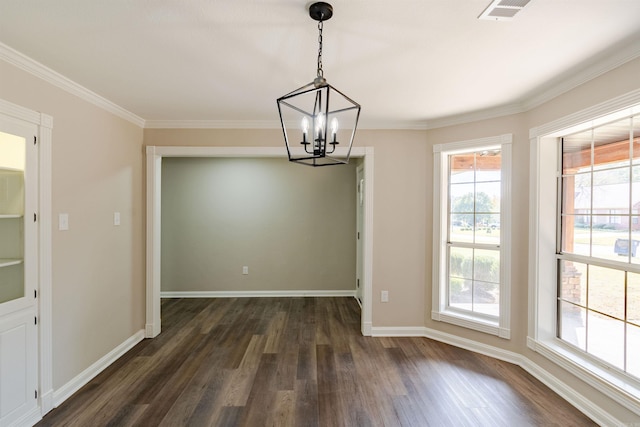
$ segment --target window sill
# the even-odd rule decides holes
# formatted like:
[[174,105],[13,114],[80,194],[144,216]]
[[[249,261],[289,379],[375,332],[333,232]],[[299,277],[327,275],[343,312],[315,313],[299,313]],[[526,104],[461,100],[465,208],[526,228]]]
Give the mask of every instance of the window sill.
[[464,314],[450,310],[446,310],[444,311],[432,311],[432,316],[430,317],[434,320],[452,324],[496,336],[506,339],[510,339],[510,329],[502,328],[499,325],[498,321],[493,321],[482,318]]
[[569,372],[626,408],[635,413],[640,415],[640,383],[631,378],[626,378],[622,375],[610,369],[606,365],[595,362],[576,351],[570,349],[555,338],[537,342],[529,337],[528,342],[528,347]]

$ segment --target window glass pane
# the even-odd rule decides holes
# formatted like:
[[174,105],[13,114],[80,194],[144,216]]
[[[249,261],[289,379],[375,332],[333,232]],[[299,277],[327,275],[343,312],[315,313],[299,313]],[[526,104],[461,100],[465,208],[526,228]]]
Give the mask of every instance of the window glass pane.
[[580,172],[585,172],[585,169],[590,169],[591,163],[591,152],[592,130],[587,131],[563,137],[563,157],[562,159],[563,175],[574,174]]
[[632,325],[627,325],[627,353],[626,362],[627,364],[626,371],[630,374],[640,378],[640,327]]
[[640,217],[635,215],[630,218],[631,222],[631,232],[632,244],[631,263],[637,264],[640,263]]
[[458,309],[472,311],[472,295],[471,291],[472,287],[472,281],[458,278],[451,277],[449,281],[449,304],[450,306]]
[[481,313],[497,317],[499,314],[499,284],[495,283],[479,281],[475,281],[473,287],[473,308],[474,312]]
[[590,216],[586,215],[562,215],[562,252],[566,253],[570,253],[588,256],[590,255],[591,241]]
[[629,168],[612,169],[593,172],[593,195],[592,208],[594,214],[609,214],[613,213],[622,214],[629,214],[629,200],[630,185]]
[[620,164],[629,164],[630,152],[629,140],[630,132],[630,119],[626,118],[621,120],[599,127],[594,130],[594,165],[611,167]]
[[625,308],[625,288],[624,284],[625,278],[625,273],[624,271],[590,265],[588,275],[588,302],[589,308],[617,318],[623,320]]
[[474,242],[474,214],[450,214],[450,242]]
[[450,170],[449,182],[452,184],[457,183],[470,183],[474,182],[475,171],[474,168],[474,153],[465,153],[463,154],[449,156]]
[[476,184],[476,197],[475,212],[499,212],[500,208],[501,186],[500,182],[484,182]]
[[448,291],[449,297],[449,305],[456,308],[467,310],[472,310],[472,290],[473,286],[472,282],[473,272],[473,248],[468,248],[450,247],[449,256],[449,287]]
[[498,245],[500,244],[500,214],[483,214],[485,215],[478,214],[479,222],[476,226],[475,237],[475,243],[493,244]]
[[610,318],[588,310],[587,331],[587,352],[603,360],[620,369],[624,369],[624,338],[625,326],[624,322]]
[[449,273],[450,277],[469,279],[473,278],[472,270],[473,268],[473,249],[469,248],[450,247],[449,256]]
[[463,310],[471,310],[471,280],[462,279],[455,277],[451,277],[449,280],[449,306]]
[[452,184],[450,187],[450,212],[473,213],[475,204],[474,195],[474,183],[469,184]]
[[[629,272],[627,275],[627,321],[640,326],[640,275],[638,274]],[[636,353],[638,356],[638,360],[640,360],[640,352]]]
[[496,250],[491,250],[475,249],[474,254],[473,267],[474,265],[473,274],[473,279],[475,280],[499,283],[500,273],[500,252]]
[[578,304],[586,307],[587,275],[587,268],[586,264],[571,261],[561,260],[560,263],[560,298],[564,300]]
[[501,153],[499,149],[487,149],[489,150],[484,150],[476,154],[476,176],[475,178],[476,182],[495,181],[500,181],[501,177]]
[[559,334],[561,339],[583,350],[586,350],[586,309],[574,305],[560,300],[560,322]]
[[640,252],[638,248],[640,241],[635,239],[629,240],[627,237],[629,233],[620,233],[620,237],[616,238],[613,249],[618,261],[629,262],[630,257],[632,259],[637,256]]
[[[615,260],[617,261],[628,262],[629,258],[629,249],[628,244],[629,232],[629,222],[630,218],[627,216],[607,216],[600,215],[592,217],[594,222],[592,232],[592,256],[595,257]],[[631,251],[635,254],[635,248],[631,247]]]
[[0,304],[21,298],[25,296],[24,228],[25,200],[25,179],[26,145],[25,138],[6,133],[0,132]]
[[562,180],[563,188],[562,187],[563,195],[562,212],[569,214],[575,213],[578,214],[589,214],[591,211],[591,195],[592,191],[591,186],[591,172],[574,175],[563,176]]
[[[640,166],[634,166],[632,169],[632,178],[631,176],[632,183],[631,202],[632,214],[640,214]],[[640,156],[640,153],[637,154]],[[640,142],[640,135],[639,140]]]

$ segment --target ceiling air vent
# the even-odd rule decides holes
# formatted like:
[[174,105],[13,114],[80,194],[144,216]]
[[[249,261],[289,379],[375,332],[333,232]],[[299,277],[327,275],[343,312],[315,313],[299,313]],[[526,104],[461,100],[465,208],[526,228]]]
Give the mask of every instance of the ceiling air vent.
[[530,0],[493,0],[490,5],[486,8],[478,18],[484,20],[512,20],[516,14],[528,4]]

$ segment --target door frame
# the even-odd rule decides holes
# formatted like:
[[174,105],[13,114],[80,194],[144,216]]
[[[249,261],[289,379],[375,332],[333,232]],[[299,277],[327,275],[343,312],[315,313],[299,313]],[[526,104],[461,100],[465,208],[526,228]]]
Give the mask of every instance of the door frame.
[[38,180],[37,239],[38,265],[37,280],[35,285],[38,295],[36,309],[36,313],[38,320],[38,362],[39,366],[38,379],[38,414],[32,414],[28,421],[36,422],[41,419],[43,415],[53,409],[53,380],[52,357],[52,222],[51,182],[52,170],[52,140],[53,118],[46,114],[37,112],[4,100],[0,98],[0,114],[14,120],[19,120],[37,126],[38,166]]
[[[360,305],[362,306],[363,285],[358,282],[363,275],[363,252],[364,222],[365,195],[363,190],[365,190],[364,169],[364,164],[359,164],[356,169],[356,185],[357,190],[356,213],[356,265],[356,297]],[[361,229],[363,236],[360,236]]]
[[[161,198],[162,158],[167,157],[225,157],[230,158],[253,157],[277,158],[287,156],[286,150],[279,147],[198,147],[176,146],[146,146],[146,315],[145,336],[150,339],[161,333],[161,311],[160,307],[161,279]],[[361,331],[364,336],[372,336],[372,291],[373,257],[373,203],[374,151],[373,147],[353,147],[351,151],[351,158],[363,158],[365,184],[365,193],[363,239],[363,295],[361,321]],[[346,149],[338,150],[337,157],[346,155]]]

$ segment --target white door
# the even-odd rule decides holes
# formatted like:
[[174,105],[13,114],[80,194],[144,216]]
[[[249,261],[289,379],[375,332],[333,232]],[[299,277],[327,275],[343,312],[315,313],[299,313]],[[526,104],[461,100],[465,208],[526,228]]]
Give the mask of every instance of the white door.
[[357,261],[356,272],[356,297],[362,307],[363,295],[363,234],[364,212],[364,165],[359,165],[356,172],[357,184],[357,232],[356,239],[357,237],[356,248]]
[[37,207],[38,181],[37,148],[35,138],[38,126],[0,115],[0,426],[15,424],[38,408],[37,389],[38,384],[37,297],[36,292],[38,279],[37,254]]

